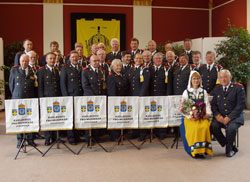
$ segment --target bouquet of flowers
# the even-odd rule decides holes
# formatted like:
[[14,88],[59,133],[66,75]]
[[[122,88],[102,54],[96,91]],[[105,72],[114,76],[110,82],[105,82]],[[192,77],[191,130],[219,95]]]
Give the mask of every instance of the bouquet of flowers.
[[194,120],[203,119],[203,118],[206,114],[206,104],[203,102],[194,102],[193,100],[187,99],[188,100],[183,100],[180,104],[180,111],[182,114],[190,119]]

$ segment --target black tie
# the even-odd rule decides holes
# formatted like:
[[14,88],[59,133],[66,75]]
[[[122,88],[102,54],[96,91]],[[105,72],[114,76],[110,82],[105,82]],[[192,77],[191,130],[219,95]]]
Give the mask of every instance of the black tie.
[[52,75],[54,75],[54,68],[52,68]]
[[116,57],[116,53],[114,51],[114,59]]
[[95,72],[98,76],[98,71],[99,70],[95,69]]
[[224,87],[224,93],[225,95],[227,91],[227,87]]
[[25,76],[26,76],[26,72],[24,68],[22,71]]
[[208,67],[208,71],[210,71],[210,64]]

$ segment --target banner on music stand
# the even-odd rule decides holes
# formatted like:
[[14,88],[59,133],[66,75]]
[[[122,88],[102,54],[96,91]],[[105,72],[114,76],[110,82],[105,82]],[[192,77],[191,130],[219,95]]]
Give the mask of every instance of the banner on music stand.
[[140,97],[139,100],[139,128],[158,128],[167,127],[168,125],[168,97],[166,96],[157,96],[155,97]]
[[39,114],[38,103],[38,99],[14,99],[12,100],[5,100],[5,108],[6,128],[6,133],[8,134],[19,133],[23,133],[38,132],[39,130]]
[[138,128],[138,104],[139,98],[137,97],[108,97],[108,129],[127,129]]
[[48,97],[44,98],[40,98],[40,103],[41,123],[41,129],[42,131],[63,130],[72,130],[73,126],[73,97]]
[[74,107],[75,125],[75,129],[83,129],[106,128],[106,124],[107,120],[106,115],[106,96],[80,96],[78,97],[74,97]]
[[172,126],[179,126],[181,123],[182,113],[181,115],[179,108],[180,110],[180,104],[182,97],[183,96],[180,95],[176,96],[168,96],[168,100],[169,106],[168,105],[169,114],[169,118],[168,120],[170,128]]

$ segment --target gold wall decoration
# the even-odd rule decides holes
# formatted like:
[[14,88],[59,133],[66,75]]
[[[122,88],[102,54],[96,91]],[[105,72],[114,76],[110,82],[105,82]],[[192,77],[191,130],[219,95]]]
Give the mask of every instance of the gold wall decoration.
[[152,6],[152,1],[154,0],[133,0],[133,5],[142,6]]

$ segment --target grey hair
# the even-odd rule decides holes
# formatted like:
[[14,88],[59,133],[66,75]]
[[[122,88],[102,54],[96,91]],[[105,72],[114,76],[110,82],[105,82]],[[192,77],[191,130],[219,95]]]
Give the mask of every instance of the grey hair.
[[156,53],[153,57],[153,59],[158,56],[162,58],[162,55],[160,53]]
[[232,77],[231,72],[227,69],[224,69],[220,70],[218,74],[222,73],[226,73],[227,74],[231,77]]
[[175,58],[175,53],[172,51],[168,51],[167,50],[166,55],[169,53],[173,53],[172,54]]
[[119,44],[120,44],[118,39],[117,38],[113,38],[112,40],[111,38],[111,44],[112,46],[112,42],[117,41],[118,43]]
[[122,63],[120,59],[114,59],[112,62],[110,67],[111,67],[112,70],[113,66],[122,65]]
[[34,51],[32,50],[28,52],[27,55],[29,56],[33,55],[37,55],[38,54]]
[[28,58],[30,57],[26,54],[23,54],[21,55],[19,60],[24,57],[28,57]]
[[97,52],[97,54],[101,52],[104,52],[105,55],[106,53],[107,52],[101,49],[99,49]]

